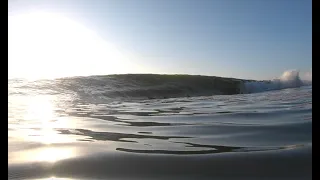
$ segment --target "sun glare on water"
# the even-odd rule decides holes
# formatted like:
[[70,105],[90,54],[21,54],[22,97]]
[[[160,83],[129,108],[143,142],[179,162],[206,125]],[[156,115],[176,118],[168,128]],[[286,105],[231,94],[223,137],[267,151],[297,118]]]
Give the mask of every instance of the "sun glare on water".
[[[13,162],[36,161],[50,162],[52,163],[61,160],[76,156],[75,150],[70,147],[60,147],[59,144],[76,141],[72,137],[64,136],[60,134],[55,130],[60,129],[68,129],[72,127],[76,127],[76,124],[70,119],[64,119],[63,117],[59,117],[55,112],[56,107],[54,98],[39,95],[39,96],[30,97],[25,100],[25,104],[26,110],[23,117],[24,121],[22,124],[23,128],[18,132],[17,136],[23,142],[27,142],[32,143],[39,144],[39,148],[28,149],[28,148],[24,151],[19,151],[12,153],[12,159],[8,159]],[[21,144],[22,148],[23,150],[23,144]]]
[[93,31],[80,24],[75,21],[54,13],[38,12],[8,17],[8,70],[9,78],[25,78],[30,79],[53,78],[71,76],[80,76],[106,74],[127,73],[131,70],[135,69],[135,65],[130,62],[132,58],[128,58],[125,54],[112,44],[107,42],[102,39]]

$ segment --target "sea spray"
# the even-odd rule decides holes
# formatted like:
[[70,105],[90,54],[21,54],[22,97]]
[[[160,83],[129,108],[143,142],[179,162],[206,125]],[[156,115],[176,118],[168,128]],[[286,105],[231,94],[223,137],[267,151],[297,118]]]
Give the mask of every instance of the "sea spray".
[[286,70],[280,77],[280,78],[268,81],[248,81],[244,83],[245,85],[245,93],[253,93],[266,91],[283,89],[288,88],[294,88],[303,86],[312,85],[312,74],[313,73],[309,72],[306,74],[307,79],[302,80],[299,74],[300,74],[298,70]]

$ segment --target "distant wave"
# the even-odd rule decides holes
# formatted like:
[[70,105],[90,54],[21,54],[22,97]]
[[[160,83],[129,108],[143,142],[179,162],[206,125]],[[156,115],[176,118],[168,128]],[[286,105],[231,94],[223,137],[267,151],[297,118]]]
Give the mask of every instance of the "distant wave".
[[[30,82],[25,82],[21,80],[13,80],[9,81],[9,94],[26,94],[34,92],[39,94],[39,91],[49,93],[67,93],[76,94],[82,97],[95,98],[93,99],[118,98],[127,98],[152,99],[163,98],[186,97],[199,96],[222,95],[228,95],[248,93],[252,93],[289,88],[293,88],[308,85],[312,85],[312,75],[309,74],[309,80],[301,80],[298,71],[286,71],[280,78],[270,81],[261,81],[237,79],[211,76],[189,75],[171,75],[149,74],[126,74],[99,76],[77,77],[60,78],[53,80],[41,80]],[[42,91],[46,89],[48,91]]]
[[193,96],[218,95],[225,95],[238,94],[243,91],[243,80],[238,79],[195,75],[170,75],[148,74],[126,74],[122,75],[95,76],[87,77],[66,78],[57,80],[56,81],[59,87],[65,87],[72,88],[73,90],[85,92],[89,95],[101,95],[112,98],[116,97],[133,98],[147,98],[151,99],[158,98],[184,97]]

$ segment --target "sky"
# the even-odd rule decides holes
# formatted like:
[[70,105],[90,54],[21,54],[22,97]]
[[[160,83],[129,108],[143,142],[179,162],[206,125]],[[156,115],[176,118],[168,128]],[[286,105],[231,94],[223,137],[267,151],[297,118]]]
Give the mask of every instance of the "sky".
[[[263,80],[278,77],[286,70],[297,69],[303,72],[311,71],[312,63],[312,0],[161,0],[60,0],[10,0],[8,5],[9,41],[9,72],[14,76],[19,76],[46,74],[51,70],[51,74],[61,74],[62,76],[85,75],[120,73],[142,73],[195,74]],[[58,32],[56,36],[62,38],[54,44],[55,38],[49,38]],[[39,35],[44,31],[49,32],[40,38]],[[41,57],[38,53],[42,47],[41,52],[45,52]],[[50,53],[62,55],[49,56]],[[73,50],[64,51],[72,46]],[[22,51],[30,52],[25,56]],[[81,39],[76,44],[74,39]],[[62,44],[68,44],[62,49]],[[25,26],[22,22],[29,22]],[[81,43],[87,45],[79,47]],[[33,16],[27,15],[34,12]]]

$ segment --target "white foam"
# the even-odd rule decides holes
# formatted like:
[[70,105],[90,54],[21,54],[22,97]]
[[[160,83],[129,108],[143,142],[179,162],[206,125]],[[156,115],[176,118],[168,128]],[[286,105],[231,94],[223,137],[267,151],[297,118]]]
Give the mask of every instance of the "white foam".
[[263,81],[245,82],[245,92],[248,93],[262,92],[265,91],[276,90],[288,88],[294,88],[302,86],[311,85],[312,85],[312,72],[311,70],[300,76],[300,72],[297,70],[286,70],[280,77],[280,78],[269,81]]

